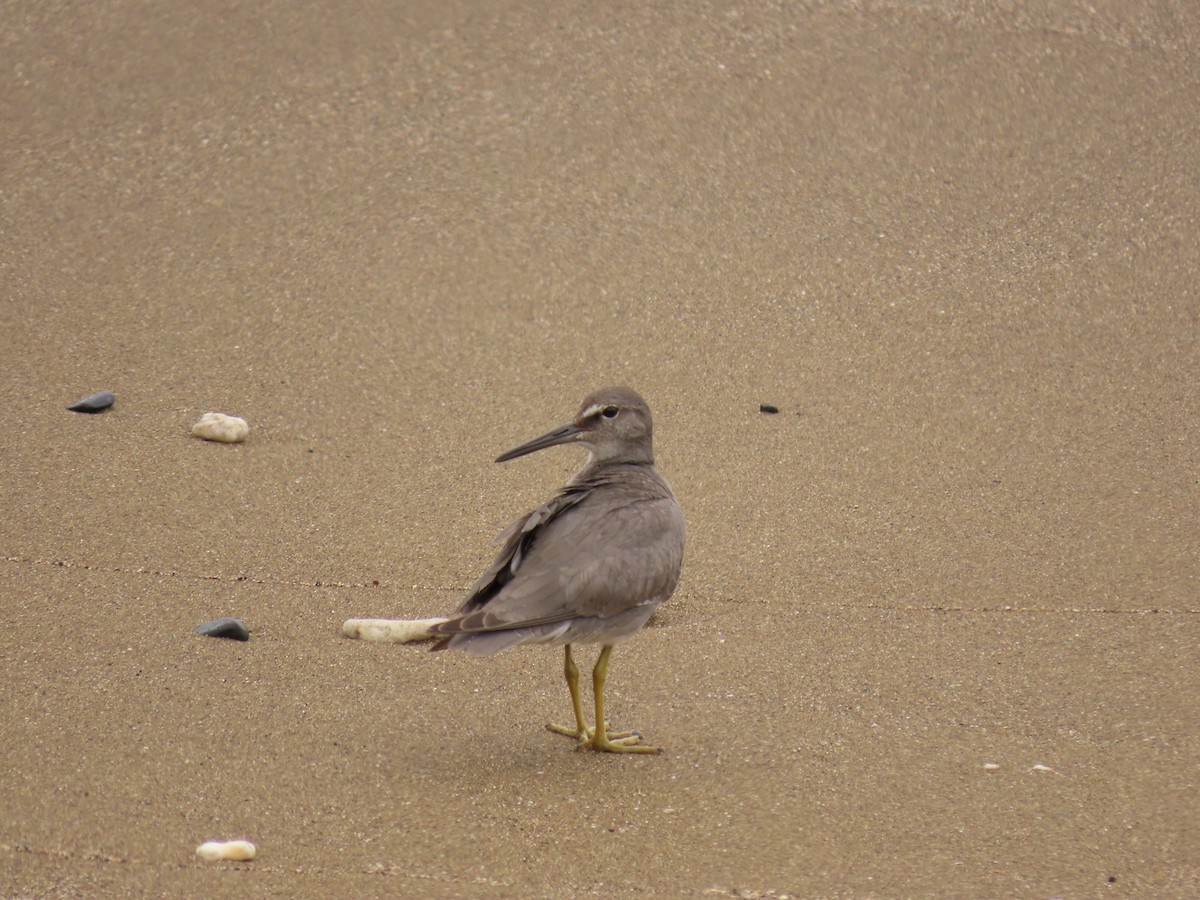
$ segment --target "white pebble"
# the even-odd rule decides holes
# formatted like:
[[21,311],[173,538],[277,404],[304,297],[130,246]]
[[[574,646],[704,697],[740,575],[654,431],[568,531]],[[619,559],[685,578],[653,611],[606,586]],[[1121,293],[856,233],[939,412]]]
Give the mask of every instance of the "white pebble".
[[230,443],[243,442],[251,431],[248,423],[242,418],[214,412],[207,412],[193,425],[191,433],[195,436],[206,440]]
[[429,639],[436,636],[430,630],[433,626],[445,622],[447,618],[407,619],[350,619],[345,621],[342,627],[342,632],[346,637],[378,642],[404,643]]
[[986,761],[981,766],[986,770],[991,771],[1000,770],[1000,765],[993,761]]
[[246,840],[236,840],[232,841],[208,841],[200,845],[195,853],[206,861],[229,860],[251,860],[255,858],[256,848],[254,844]]

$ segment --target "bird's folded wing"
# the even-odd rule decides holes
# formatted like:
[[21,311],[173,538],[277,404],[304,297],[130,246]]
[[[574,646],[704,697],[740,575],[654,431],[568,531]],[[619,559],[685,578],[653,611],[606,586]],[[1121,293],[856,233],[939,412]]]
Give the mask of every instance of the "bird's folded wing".
[[487,593],[474,593],[461,610],[466,614],[455,630],[487,631],[550,623],[578,617],[607,618],[646,603],[659,603],[672,592],[679,577],[684,541],[682,514],[672,497],[662,497],[618,505],[593,493],[584,502],[565,513],[561,509],[530,531],[513,530],[499,558],[480,581]]
[[524,550],[532,541],[535,534],[558,515],[578,502],[586,495],[582,492],[566,489],[528,514],[516,520],[497,536],[494,542],[503,544],[501,549],[489,567],[472,586],[458,612],[464,614],[479,608],[498,592],[510,581],[522,562]]

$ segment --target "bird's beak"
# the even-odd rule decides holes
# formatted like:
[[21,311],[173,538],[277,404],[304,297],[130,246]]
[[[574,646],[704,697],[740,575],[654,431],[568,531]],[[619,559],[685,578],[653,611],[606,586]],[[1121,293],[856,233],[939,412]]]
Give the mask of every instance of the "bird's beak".
[[575,441],[581,439],[584,428],[573,422],[509,450],[497,457],[496,462],[503,462],[535,452],[542,449]]

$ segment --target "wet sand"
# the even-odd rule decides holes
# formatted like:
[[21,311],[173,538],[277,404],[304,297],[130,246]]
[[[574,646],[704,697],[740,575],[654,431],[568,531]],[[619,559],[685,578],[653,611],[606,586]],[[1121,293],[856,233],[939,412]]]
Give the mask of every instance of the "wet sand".
[[[1200,890],[1200,733],[1196,726],[1200,656],[1200,388],[1199,19],[1166,4],[837,4],[785,9],[426,4],[132,6],[107,2],[78,8],[19,2],[4,15],[0,216],[1,516],[0,521],[0,894],[5,896],[604,897],[1195,896]],[[613,655],[609,717],[667,750],[653,759],[580,754],[541,726],[571,715],[557,649],[524,647],[485,661],[342,639],[344,618],[446,614],[490,559],[492,536],[570,476],[580,454],[562,448],[496,467],[495,454],[564,420],[587,391],[611,382],[636,386],[655,409],[657,457],[689,520],[689,550],[679,591],[644,632]],[[254,429],[243,445],[205,444],[187,430],[208,409],[244,416]],[[259,845],[253,863],[201,863],[193,854],[201,841],[238,836]],[[218,615],[242,616],[254,633],[247,644],[195,636],[192,627]],[[119,398],[110,412],[85,417],[64,406],[103,387]]]

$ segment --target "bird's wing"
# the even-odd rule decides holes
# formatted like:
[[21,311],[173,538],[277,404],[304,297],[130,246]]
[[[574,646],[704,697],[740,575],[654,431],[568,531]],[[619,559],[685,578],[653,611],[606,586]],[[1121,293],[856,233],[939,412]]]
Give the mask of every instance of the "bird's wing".
[[534,510],[510,524],[494,541],[503,546],[489,567],[470,589],[458,612],[462,615],[481,608],[510,582],[522,564],[526,550],[551,520],[583,499],[587,492],[568,487]]
[[490,631],[556,622],[577,617],[607,618],[648,602],[661,602],[675,589],[682,561],[684,537],[682,514],[672,496],[627,498],[619,491],[591,491],[523,534],[523,547],[509,548],[518,535],[514,531],[496,563],[508,560],[509,579],[500,586],[495,576],[487,583],[491,589],[485,600],[480,594],[467,600],[455,631]]

